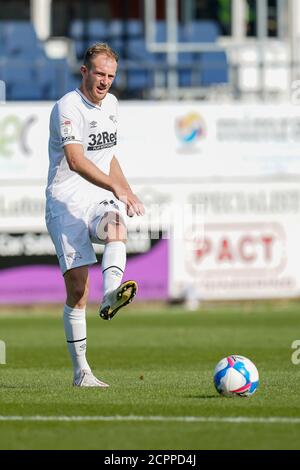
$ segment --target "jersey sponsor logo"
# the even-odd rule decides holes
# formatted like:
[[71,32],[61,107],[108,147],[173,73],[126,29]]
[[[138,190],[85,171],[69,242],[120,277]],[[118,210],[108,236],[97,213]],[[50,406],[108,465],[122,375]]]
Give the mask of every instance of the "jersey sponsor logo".
[[70,136],[66,137],[62,137],[62,143],[64,143],[68,141],[72,141],[75,140],[75,136]]
[[97,126],[97,122],[95,121],[93,121],[89,123],[89,126],[92,130],[92,128],[96,128]]
[[88,145],[87,150],[91,151],[100,150],[107,148],[113,147],[117,142],[117,132],[113,133],[105,132],[101,132],[103,133],[94,134],[90,134],[89,136],[89,140],[90,138]]

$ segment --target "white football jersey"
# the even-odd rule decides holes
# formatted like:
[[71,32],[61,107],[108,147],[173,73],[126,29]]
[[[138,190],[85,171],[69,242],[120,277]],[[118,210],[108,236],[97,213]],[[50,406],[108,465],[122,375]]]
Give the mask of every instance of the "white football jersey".
[[83,147],[85,157],[92,161],[104,173],[109,174],[111,160],[115,154],[117,139],[117,100],[113,95],[108,93],[99,106],[89,101],[80,90],[76,89],[62,97],[55,105],[52,110],[50,120],[49,159],[49,168],[46,195],[47,200],[46,209],[47,216],[55,217],[67,211],[71,213],[112,196],[112,193],[89,182],[75,172],[70,169],[64,153],[64,146],[70,143],[80,143]]

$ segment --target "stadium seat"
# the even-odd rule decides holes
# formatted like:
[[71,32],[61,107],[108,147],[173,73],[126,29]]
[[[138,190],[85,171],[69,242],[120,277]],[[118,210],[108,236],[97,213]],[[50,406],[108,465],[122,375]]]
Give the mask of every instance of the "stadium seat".
[[1,78],[7,82],[13,81],[21,84],[27,81],[33,83],[35,78],[34,75],[34,67],[32,62],[26,59],[14,58],[6,58],[1,61],[2,65]]
[[69,31],[69,35],[71,39],[81,39],[83,35],[83,24],[82,20],[76,20],[78,19],[71,21]]
[[0,75],[0,79],[4,80],[6,84],[6,94],[8,100],[36,100],[42,98],[41,88],[36,80],[35,74],[35,70],[33,62],[27,59],[14,59],[6,58],[1,60]]
[[109,39],[110,40],[114,38],[121,38],[122,36],[125,32],[125,23],[123,20],[119,19],[113,19],[115,20],[111,20],[108,24],[107,31]]
[[81,76],[80,74],[76,75],[69,73],[67,79],[65,93],[72,91],[80,86],[81,80]]
[[179,87],[188,87],[192,86],[193,69],[193,65],[183,64],[179,64],[177,68],[178,76],[178,81]]
[[155,26],[155,38],[157,42],[166,42],[167,38],[167,31],[166,22],[163,20],[157,20]]
[[228,73],[228,65],[226,55],[224,51],[218,52],[205,52],[200,54],[194,61],[192,65],[181,63],[178,65],[179,83],[179,87],[206,87],[228,83],[229,78]]
[[0,22],[0,56],[3,56],[4,54],[5,49],[4,42],[4,38],[3,23],[5,22],[1,21]]
[[88,26],[88,31],[89,39],[93,42],[103,42],[107,41],[108,35],[108,31],[107,22],[98,19],[96,20],[90,20]]
[[98,19],[90,20],[85,23],[83,20],[72,20],[69,31],[69,36],[73,39],[82,39],[86,34],[90,38],[95,38],[99,36],[104,38],[108,37],[107,36],[108,29],[107,24],[104,20]]
[[72,75],[68,62],[64,59],[49,59],[44,52],[38,39],[31,23],[22,21],[0,21],[0,79],[6,82],[7,99],[12,100],[56,100],[72,89],[78,86],[79,80]]
[[[178,63],[179,85],[183,87],[196,86],[201,86],[205,87],[224,83],[228,83],[228,67],[226,55],[224,51],[200,52],[186,52],[178,54]],[[181,42],[210,43],[216,43],[219,35],[219,29],[217,24],[212,21],[194,20],[184,25],[180,25],[179,30],[179,37]]]
[[128,59],[133,61],[142,63],[147,64],[150,66],[156,64],[162,63],[165,59],[165,54],[152,53],[147,50],[145,40],[144,38],[140,39],[129,39],[128,42],[127,47]]
[[75,53],[77,58],[80,59],[82,58],[86,49],[87,44],[83,40],[79,39],[81,40],[75,40]]
[[5,50],[4,45],[0,37],[0,57],[5,57]]
[[107,30],[108,41],[112,48],[125,60],[130,59],[130,54],[128,50],[128,41],[138,40],[142,42],[144,37],[143,30],[143,23],[139,20],[131,20],[127,21],[120,19],[116,19],[109,22]]
[[126,26],[125,31],[127,35],[131,38],[140,38],[144,37],[144,30],[143,23],[141,20],[137,19],[128,19],[126,22]]
[[55,65],[55,61],[45,59],[47,60],[40,60],[36,61],[36,66],[35,71],[38,83],[39,83],[42,90],[43,98],[45,100],[56,99],[59,93],[57,88],[57,74]]
[[99,42],[104,42],[108,40],[108,27],[106,22],[99,19],[94,19],[96,20],[91,20],[86,23],[81,20],[75,20],[71,22],[69,33],[70,37],[74,40],[75,44],[75,51],[77,58],[81,59],[83,56],[85,51],[92,43]]
[[55,99],[59,99],[61,97],[66,93],[71,90],[70,85],[72,86],[73,85],[71,72],[69,68],[68,62],[64,59],[55,59],[57,60],[52,60],[55,71],[56,76]]
[[34,58],[44,55],[44,51],[38,39],[32,23],[25,21],[2,21],[0,26],[2,34],[3,47],[7,56]]
[[38,84],[34,84],[33,86],[32,82],[23,82],[21,87],[19,83],[15,84],[14,82],[10,82],[7,88],[7,99],[15,101],[25,101],[42,100],[43,96],[42,91]]
[[38,61],[36,65],[36,73],[38,82],[42,90],[42,100],[56,100],[62,97],[66,93],[76,88],[79,84],[80,80],[72,75],[70,71],[67,62],[64,60],[61,59],[57,60],[48,60]]
[[228,65],[226,55],[224,51],[218,52],[206,52],[201,54],[200,59],[201,74],[200,78],[200,82],[202,86],[208,86],[224,84],[228,83]]
[[212,43],[216,42],[219,36],[219,30],[218,26],[214,21],[202,20],[195,20],[179,26],[179,41],[184,42],[195,42]]
[[129,96],[134,98],[140,96],[143,91],[152,88],[154,84],[154,68],[145,64],[142,66],[137,62],[120,58],[119,63],[119,70],[114,83],[115,86],[120,89],[126,89],[126,93],[128,92]]
[[133,68],[133,69],[128,70],[127,75],[127,86],[129,91],[131,92],[145,90],[149,89],[153,87],[153,73],[148,69]]

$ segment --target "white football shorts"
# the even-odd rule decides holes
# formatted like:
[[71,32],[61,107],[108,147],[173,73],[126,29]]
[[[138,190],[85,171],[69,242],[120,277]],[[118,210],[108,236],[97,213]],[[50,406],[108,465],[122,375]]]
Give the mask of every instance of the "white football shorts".
[[97,262],[97,260],[92,243],[101,244],[105,244],[105,227],[102,227],[101,221],[106,213],[111,212],[117,213],[126,227],[126,207],[124,203],[118,200],[111,198],[96,204],[87,209],[79,209],[73,213],[67,212],[61,215],[54,217],[46,217],[46,223],[48,231],[54,244],[60,267],[62,274],[71,269],[82,266],[93,264]]

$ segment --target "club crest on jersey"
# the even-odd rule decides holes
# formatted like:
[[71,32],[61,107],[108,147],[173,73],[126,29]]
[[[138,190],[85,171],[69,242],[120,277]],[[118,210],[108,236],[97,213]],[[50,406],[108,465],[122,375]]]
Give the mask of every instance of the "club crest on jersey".
[[115,115],[110,115],[109,118],[115,125],[117,123],[117,119]]

